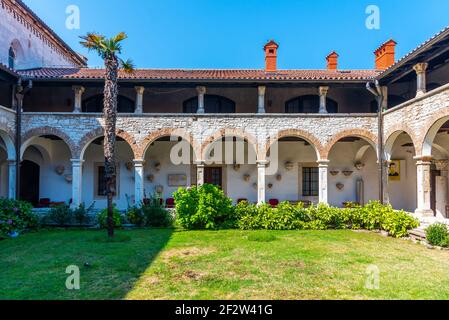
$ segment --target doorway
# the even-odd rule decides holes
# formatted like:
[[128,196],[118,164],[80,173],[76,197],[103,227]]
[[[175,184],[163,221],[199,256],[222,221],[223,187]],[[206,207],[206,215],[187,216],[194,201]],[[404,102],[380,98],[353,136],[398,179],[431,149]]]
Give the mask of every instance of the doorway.
[[25,160],[21,163],[20,180],[20,199],[32,203],[35,207],[39,202],[39,188],[40,170],[40,166],[34,162]]

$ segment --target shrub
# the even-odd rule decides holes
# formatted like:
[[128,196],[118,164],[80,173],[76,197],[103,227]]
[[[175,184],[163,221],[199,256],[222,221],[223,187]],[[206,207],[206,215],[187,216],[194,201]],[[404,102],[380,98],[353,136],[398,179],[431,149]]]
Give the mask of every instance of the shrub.
[[135,225],[139,227],[141,227],[145,226],[145,217],[144,215],[141,207],[134,206],[127,209],[126,216],[127,218],[130,223]]
[[168,210],[167,210],[160,205],[145,205],[141,208],[144,218],[145,226],[150,227],[168,227],[172,226],[172,219]]
[[415,228],[419,226],[419,222],[415,219],[403,211],[395,211],[388,205],[388,211],[384,212],[383,220],[381,225],[383,230],[387,231],[390,235],[398,238],[400,237],[404,237],[408,235],[408,230]]
[[37,216],[32,213],[32,206],[29,202],[7,199],[0,199],[0,236],[10,236],[14,234],[17,234],[27,229],[37,229],[39,225]]
[[81,203],[78,208],[72,210],[72,213],[75,220],[79,225],[82,225],[87,223],[89,219],[89,213],[93,210],[95,203],[92,203],[87,209],[84,203]]
[[236,227],[237,220],[233,213],[232,199],[227,198],[219,187],[209,184],[205,184],[199,187],[194,187],[186,189],[180,188],[174,195],[176,205],[177,221],[181,226],[187,229],[215,229]]
[[[101,228],[105,229],[106,227],[107,229],[107,221],[108,211],[107,209],[103,209],[98,216],[98,222]],[[113,211],[113,219],[114,227],[121,227],[122,224],[121,217],[119,210],[114,206]]]
[[428,242],[433,245],[442,246],[448,242],[448,226],[442,223],[431,224],[425,231],[426,233],[426,237]]
[[73,218],[73,213],[69,206],[70,205],[62,204],[64,205],[59,205],[54,207],[50,209],[50,213],[46,216],[45,220],[50,223],[53,223],[59,226],[66,226],[70,224]]

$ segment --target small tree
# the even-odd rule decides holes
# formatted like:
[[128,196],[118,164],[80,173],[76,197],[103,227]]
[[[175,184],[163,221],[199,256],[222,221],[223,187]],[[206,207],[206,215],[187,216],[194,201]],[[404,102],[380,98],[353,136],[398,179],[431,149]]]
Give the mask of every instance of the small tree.
[[105,172],[108,216],[107,214],[108,236],[114,237],[113,207],[113,197],[116,191],[116,173],[115,154],[116,132],[117,105],[118,87],[117,83],[119,69],[123,69],[125,72],[132,73],[134,69],[133,64],[130,60],[124,61],[117,56],[121,54],[122,49],[121,42],[127,38],[126,33],[122,32],[109,39],[102,35],[94,33],[89,33],[85,36],[80,37],[83,41],[79,42],[89,50],[95,50],[104,61],[105,69],[104,102],[103,115],[105,123],[104,130],[104,144]]

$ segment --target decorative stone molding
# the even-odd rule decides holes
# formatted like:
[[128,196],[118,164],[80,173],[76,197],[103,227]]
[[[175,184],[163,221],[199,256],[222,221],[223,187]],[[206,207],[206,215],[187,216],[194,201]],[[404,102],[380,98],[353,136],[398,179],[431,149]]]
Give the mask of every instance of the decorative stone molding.
[[63,140],[68,147],[70,151],[70,157],[78,156],[79,150],[79,145],[75,144],[69,136],[64,132],[58,128],[45,126],[46,127],[40,127],[32,129],[28,131],[22,135],[22,147],[27,144],[27,141],[34,137],[38,137],[48,135],[53,135]]
[[377,152],[377,136],[373,133],[367,130],[363,129],[352,129],[348,130],[342,131],[334,135],[332,139],[327,143],[323,149],[321,156],[324,159],[328,159],[331,150],[335,144],[339,142],[342,138],[349,137],[356,137],[361,138],[367,141]]

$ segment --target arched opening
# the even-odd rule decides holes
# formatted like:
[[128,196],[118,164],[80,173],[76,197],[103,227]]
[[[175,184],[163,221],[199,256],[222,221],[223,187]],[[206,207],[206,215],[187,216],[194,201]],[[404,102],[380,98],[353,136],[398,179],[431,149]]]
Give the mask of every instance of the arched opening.
[[404,210],[408,212],[415,212],[417,200],[416,195],[417,188],[416,163],[414,159],[416,153],[414,144],[410,135],[403,131],[399,131],[392,134],[387,140],[385,146],[386,160],[391,161],[388,170],[388,195],[390,204],[397,210]]
[[195,160],[197,156],[191,144],[185,139],[177,135],[167,136],[163,135],[150,142],[143,154],[143,158],[145,162],[144,169],[144,194],[146,198],[160,198],[168,207],[173,206],[173,193],[181,187],[186,187],[197,184],[197,178]]
[[433,159],[430,170],[430,188],[431,192],[430,197],[430,202],[431,208],[437,217],[449,218],[449,193],[448,189],[449,151],[449,115],[436,121],[427,132],[422,149],[422,156],[429,156]]
[[328,198],[329,204],[338,207],[343,207],[350,203],[356,203],[363,205],[370,201],[379,199],[378,188],[377,156],[374,142],[359,136],[346,136],[337,141],[330,149],[328,157],[329,162],[328,177]]
[[9,48],[8,59],[8,65],[10,69],[14,69],[15,68],[15,64],[16,56],[15,52],[12,46]]
[[[205,113],[236,113],[236,106],[235,102],[229,99],[222,96],[214,95],[204,95],[204,103]],[[183,104],[183,113],[197,113],[198,107],[198,97],[194,97],[185,101]]]
[[245,137],[240,136],[229,133],[221,136],[210,141],[203,149],[203,159],[205,160],[204,181],[206,183],[218,185],[222,188],[226,195],[235,201],[244,200],[256,203],[257,199],[257,147]]
[[[95,208],[99,209],[103,209],[107,207],[105,170],[104,163],[104,136],[97,136],[89,141],[83,148],[81,154],[81,159],[84,160],[82,170],[82,200],[88,207],[95,202]],[[116,175],[115,194],[113,200],[117,208],[121,210],[125,209],[134,202],[135,192],[134,184],[135,178],[133,161],[135,157],[134,153],[130,145],[122,137],[117,137],[115,149],[116,169]]]
[[[15,147],[13,142],[10,136],[5,132],[0,130],[0,198],[6,198],[15,196],[15,180],[10,181],[10,161],[15,161],[16,156],[15,153]],[[14,167],[11,168],[15,171],[15,164],[12,162]],[[9,186],[11,182],[14,185]]]
[[21,170],[20,179],[20,195],[22,199],[31,201],[34,206],[46,208],[59,204],[70,202],[72,193],[71,183],[72,173],[71,161],[72,155],[70,149],[65,141],[60,137],[53,135],[43,135],[31,137],[23,143],[21,153],[22,157],[20,166]]
[[[320,106],[320,97],[317,95],[305,95],[303,96],[296,97],[286,102],[285,107],[285,113],[318,113]],[[330,98],[326,98],[326,108],[328,113],[338,113],[338,103]]]
[[267,159],[269,159],[269,164],[267,168],[266,185],[266,195],[268,203],[275,203],[283,201],[289,201],[293,203],[302,202],[307,205],[319,202],[319,183],[318,158],[318,151],[316,146],[310,141],[298,135],[283,135],[270,145],[267,154]]
[[[96,95],[88,98],[83,101],[82,106],[82,112],[91,113],[99,113],[103,112],[104,98],[104,94],[99,94],[101,95]],[[117,100],[117,113],[134,113],[135,109],[135,105],[134,101],[122,95],[118,95]]]

